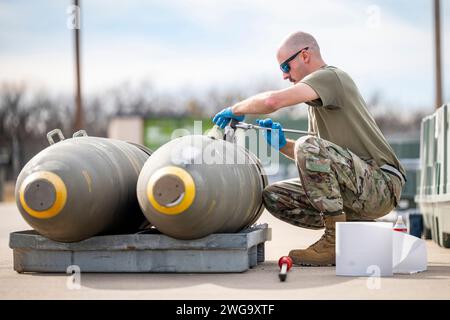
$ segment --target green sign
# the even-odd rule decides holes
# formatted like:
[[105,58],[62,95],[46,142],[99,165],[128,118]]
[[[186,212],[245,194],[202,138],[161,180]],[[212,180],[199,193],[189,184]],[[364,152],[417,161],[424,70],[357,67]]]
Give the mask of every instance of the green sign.
[[154,151],[164,144],[177,137],[190,134],[203,134],[214,126],[210,118],[205,118],[201,119],[197,118],[188,118],[169,118],[147,119],[144,122],[144,145]]

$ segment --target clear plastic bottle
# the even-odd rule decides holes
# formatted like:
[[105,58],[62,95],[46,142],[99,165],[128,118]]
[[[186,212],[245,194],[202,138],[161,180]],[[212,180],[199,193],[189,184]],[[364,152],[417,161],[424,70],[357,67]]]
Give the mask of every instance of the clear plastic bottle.
[[402,216],[398,216],[397,222],[396,223],[393,228],[394,231],[397,231],[407,233],[407,227],[403,221],[403,220]]

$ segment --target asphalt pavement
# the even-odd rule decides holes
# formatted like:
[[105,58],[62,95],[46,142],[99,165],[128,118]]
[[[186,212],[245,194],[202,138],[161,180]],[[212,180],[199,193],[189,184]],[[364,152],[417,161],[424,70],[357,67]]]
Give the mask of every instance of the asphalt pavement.
[[431,241],[427,241],[428,257],[428,271],[410,275],[398,275],[379,279],[378,285],[374,286],[372,277],[349,277],[335,276],[335,267],[294,267],[289,273],[286,282],[279,282],[277,259],[294,248],[304,248],[318,239],[323,231],[311,231],[292,226],[273,217],[266,211],[258,221],[268,223],[272,230],[272,241],[266,243],[266,261],[244,273],[230,274],[119,274],[80,274],[80,288],[71,285],[71,278],[66,274],[45,274],[41,273],[19,274],[14,271],[12,251],[8,245],[10,232],[31,229],[22,218],[13,202],[2,202],[0,208],[0,299],[450,299],[450,249],[441,248]]

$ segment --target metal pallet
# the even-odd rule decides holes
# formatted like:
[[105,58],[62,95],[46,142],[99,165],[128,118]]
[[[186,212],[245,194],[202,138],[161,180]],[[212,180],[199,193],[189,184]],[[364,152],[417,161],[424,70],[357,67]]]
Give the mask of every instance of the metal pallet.
[[171,272],[198,273],[243,272],[265,260],[264,251],[265,241],[271,241],[271,230],[267,224],[260,224],[246,229],[238,233],[228,234],[213,234],[197,240],[178,240],[151,230],[135,234],[96,236],[83,241],[71,243],[65,243],[49,240],[32,230],[15,232],[11,233],[9,246],[13,249],[14,265],[14,270],[20,273],[29,272],[66,272],[69,266],[78,266],[81,272]]

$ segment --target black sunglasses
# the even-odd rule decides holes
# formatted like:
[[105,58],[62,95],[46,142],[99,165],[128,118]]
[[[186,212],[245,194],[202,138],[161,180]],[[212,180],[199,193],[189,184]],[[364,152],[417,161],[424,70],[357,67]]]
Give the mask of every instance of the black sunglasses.
[[310,49],[308,48],[310,47],[306,47],[297,52],[293,55],[287,59],[282,63],[280,64],[280,68],[284,73],[288,73],[290,71],[290,67],[289,62],[293,60],[296,56],[302,52],[302,51]]

